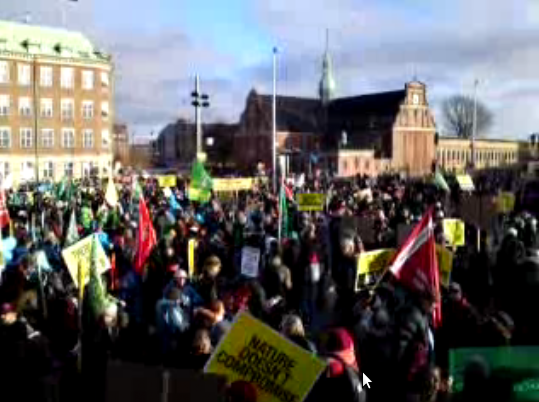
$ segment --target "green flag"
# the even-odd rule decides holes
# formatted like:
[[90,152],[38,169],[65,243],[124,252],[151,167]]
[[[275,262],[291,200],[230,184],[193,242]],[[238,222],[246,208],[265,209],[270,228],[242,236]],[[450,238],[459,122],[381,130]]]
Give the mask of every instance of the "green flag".
[[211,194],[211,190],[213,186],[213,182],[211,177],[206,171],[202,163],[198,161],[196,161],[193,166],[191,176],[191,181],[189,191],[189,197],[192,201],[196,201],[204,203],[209,201]]
[[65,245],[66,247],[76,243],[79,239],[79,236],[76,224],[76,218],[75,209],[73,209],[72,214],[71,213],[69,224],[66,236]]
[[99,246],[99,241],[98,236],[94,234],[92,239],[90,256],[91,260],[90,265],[90,271],[89,273],[90,277],[87,290],[90,303],[91,309],[95,317],[99,317],[111,302],[108,299],[106,290],[101,277],[97,270],[97,249]]
[[433,184],[438,188],[446,192],[449,192],[450,190],[448,185],[442,174],[437,170],[436,171],[433,178]]

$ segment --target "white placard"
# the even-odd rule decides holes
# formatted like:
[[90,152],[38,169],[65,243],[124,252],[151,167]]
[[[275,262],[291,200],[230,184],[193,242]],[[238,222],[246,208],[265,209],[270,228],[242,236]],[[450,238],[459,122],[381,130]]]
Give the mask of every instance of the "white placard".
[[241,274],[253,278],[258,278],[259,269],[260,253],[260,249],[252,247],[246,246],[242,248],[241,270]]

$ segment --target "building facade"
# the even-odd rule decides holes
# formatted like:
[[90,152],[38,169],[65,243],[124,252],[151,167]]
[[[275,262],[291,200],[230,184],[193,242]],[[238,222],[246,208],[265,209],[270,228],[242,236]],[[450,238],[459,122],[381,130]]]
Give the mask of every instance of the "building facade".
[[129,166],[130,162],[130,140],[128,128],[126,124],[114,124],[112,132],[112,154],[114,163],[120,162],[122,166]]
[[[425,84],[414,81],[406,84],[403,90],[392,91],[337,99],[327,99],[327,91],[324,91],[324,99],[277,96],[277,152],[288,160],[284,164],[293,171],[308,171],[314,168],[327,169],[340,176],[351,176],[368,172],[375,175],[388,170],[404,171],[411,175],[420,175],[430,172],[435,161],[435,123],[428,104]],[[268,95],[261,95],[252,90],[248,96],[235,139],[236,161],[243,167],[253,166],[260,162],[270,167],[272,162],[271,146],[272,130],[271,119],[272,98]]]
[[110,57],[99,50],[82,34],[63,30],[2,21],[0,25],[0,174],[4,177],[11,175],[15,182],[38,180],[58,180],[65,176],[81,177],[95,173],[102,175],[112,168],[111,136],[113,117],[113,66]]
[[[496,139],[477,139],[474,146],[475,150],[475,168],[478,169],[508,167],[520,163],[526,159],[529,153],[529,143],[525,141],[516,141]],[[453,137],[441,137],[437,140],[436,155],[437,165],[443,170],[451,172],[461,172],[471,165],[472,159],[472,148],[470,140]]]

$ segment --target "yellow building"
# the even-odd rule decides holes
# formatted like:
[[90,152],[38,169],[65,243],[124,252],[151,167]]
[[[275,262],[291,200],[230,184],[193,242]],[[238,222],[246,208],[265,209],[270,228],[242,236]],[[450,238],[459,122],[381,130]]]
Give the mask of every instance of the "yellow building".
[[[521,161],[522,157],[527,148],[527,142],[510,140],[490,139],[477,139],[475,142],[475,165],[476,169],[503,167],[517,164]],[[471,162],[471,142],[470,140],[453,137],[439,137],[436,149],[436,157],[438,166],[444,170],[451,171],[463,171]]]
[[113,68],[110,57],[99,50],[85,37],[80,33],[10,22],[0,21],[0,176],[5,177],[11,176],[14,182],[41,180],[58,180],[65,176],[81,177],[97,172],[102,176],[112,166],[111,138],[113,117],[112,110],[113,99],[112,72]]

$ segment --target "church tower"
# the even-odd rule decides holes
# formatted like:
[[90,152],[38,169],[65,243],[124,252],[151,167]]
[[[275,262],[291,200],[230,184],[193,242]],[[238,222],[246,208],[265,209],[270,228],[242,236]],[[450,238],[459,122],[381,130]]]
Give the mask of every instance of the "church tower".
[[324,106],[328,104],[332,99],[334,95],[336,86],[333,76],[330,53],[329,52],[329,30],[326,30],[326,46],[323,58],[322,67],[322,74],[319,85],[319,96],[321,101]]

